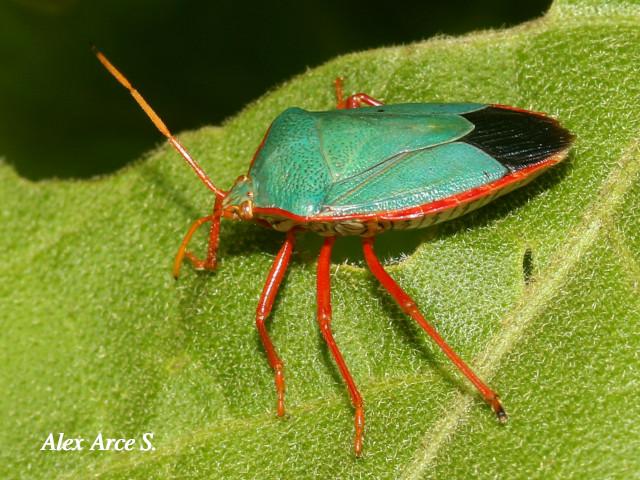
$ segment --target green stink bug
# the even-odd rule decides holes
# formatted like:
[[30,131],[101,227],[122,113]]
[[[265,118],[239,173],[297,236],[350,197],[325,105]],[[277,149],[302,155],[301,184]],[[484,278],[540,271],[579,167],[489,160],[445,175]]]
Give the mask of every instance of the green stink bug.
[[[460,216],[526,184],[550,167],[566,158],[574,137],[555,120],[543,114],[506,106],[470,103],[385,105],[362,92],[344,99],[341,78],[335,81],[337,108],[329,111],[311,112],[296,108],[287,109],[272,122],[256,152],[247,174],[239,177],[229,192],[219,189],[167,128],[150,106],[124,76],[97,50],[97,58],[117,80],[127,89],[157,127],[215,196],[212,214],[196,220],[183,239],[174,263],[173,273],[176,278],[185,257],[197,269],[212,270],[216,268],[220,218],[255,222],[287,234],[270,270],[257,307],[256,325],[269,362],[274,371],[277,396],[277,414],[283,417],[285,388],[283,365],[264,326],[291,258],[297,231],[311,230],[325,237],[319,256],[317,274],[317,316],[321,332],[347,386],[355,411],[355,454],[361,455],[364,430],[364,407],[362,398],[336,343],[331,330],[330,263],[332,248],[337,236],[361,235],[365,260],[371,271],[404,311],[415,320],[477,389],[503,423],[507,416],[497,394],[484,383],[454,351],[423,316],[414,302],[383,268],[373,249],[374,236],[387,230],[421,228]],[[201,260],[186,249],[197,228],[210,222],[208,255]]]

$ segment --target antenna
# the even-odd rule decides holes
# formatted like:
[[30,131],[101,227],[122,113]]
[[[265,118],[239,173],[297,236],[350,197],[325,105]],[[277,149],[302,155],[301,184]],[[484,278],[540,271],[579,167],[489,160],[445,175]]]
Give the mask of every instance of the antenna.
[[161,119],[137,90],[132,85],[124,75],[93,45],[92,50],[102,64],[122,86],[126,88],[134,99],[154,124],[159,131],[167,138],[169,142],[192,168],[200,179],[217,197],[223,198],[227,193],[216,187],[198,163],[191,156],[185,148],[169,130]]

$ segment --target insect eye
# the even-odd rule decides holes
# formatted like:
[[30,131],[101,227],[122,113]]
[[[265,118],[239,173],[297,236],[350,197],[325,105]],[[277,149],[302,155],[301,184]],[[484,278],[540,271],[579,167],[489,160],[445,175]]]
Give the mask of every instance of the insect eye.
[[377,112],[381,113],[385,111],[384,109],[380,109],[376,110]]

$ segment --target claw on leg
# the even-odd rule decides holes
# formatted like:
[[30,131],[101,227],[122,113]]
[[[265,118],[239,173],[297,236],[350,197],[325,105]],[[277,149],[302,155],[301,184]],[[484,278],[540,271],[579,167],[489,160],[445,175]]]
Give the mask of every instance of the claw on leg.
[[185,251],[184,257],[191,263],[194,269],[202,271],[203,270],[207,270],[211,271],[215,270],[217,266],[215,262],[208,259],[203,259],[205,260],[199,258],[190,251]]
[[488,402],[491,407],[495,413],[499,422],[503,424],[508,421],[508,416],[505,411],[498,395],[494,395],[493,398],[489,399]]
[[279,417],[283,417],[285,413],[284,401],[285,387],[283,368],[282,364],[278,364],[275,368],[275,374],[274,372],[276,390],[277,394],[277,414]]
[[365,424],[364,417],[364,410],[362,406],[356,406],[354,423],[355,423],[354,449],[356,456],[361,456],[363,443],[364,425]]

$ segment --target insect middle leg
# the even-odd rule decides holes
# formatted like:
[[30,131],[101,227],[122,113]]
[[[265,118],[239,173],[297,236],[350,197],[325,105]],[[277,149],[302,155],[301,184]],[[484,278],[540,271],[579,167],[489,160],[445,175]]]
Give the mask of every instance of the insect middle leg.
[[267,279],[260,298],[256,312],[256,325],[269,362],[274,371],[276,391],[278,399],[277,404],[277,416],[284,416],[284,400],[285,386],[283,370],[283,364],[276,351],[266,329],[265,322],[271,311],[279,288],[287,269],[295,242],[295,233],[291,229],[287,234],[286,240],[280,249],[269,272]]
[[435,329],[424,317],[418,309],[415,303],[409,296],[389,275],[382,266],[373,249],[374,237],[367,237],[362,239],[365,259],[372,273],[380,282],[395,300],[403,311],[414,319],[420,326],[436,343],[456,366],[471,382],[481,394],[486,402],[491,406],[500,422],[505,422],[508,418],[497,394],[485,384],[442,338]]
[[318,262],[317,279],[317,315],[322,335],[339,369],[340,373],[347,385],[355,411],[355,428],[354,447],[356,456],[360,456],[362,450],[364,426],[364,408],[362,398],[331,332],[331,317],[332,319],[330,284],[330,261],[332,248],[336,237],[327,237],[321,249]]
[[382,102],[364,93],[358,93],[351,95],[345,100],[343,90],[343,79],[339,77],[335,79],[334,84],[337,104],[336,109],[348,109],[359,108],[364,104],[370,106],[379,106],[384,104]]

